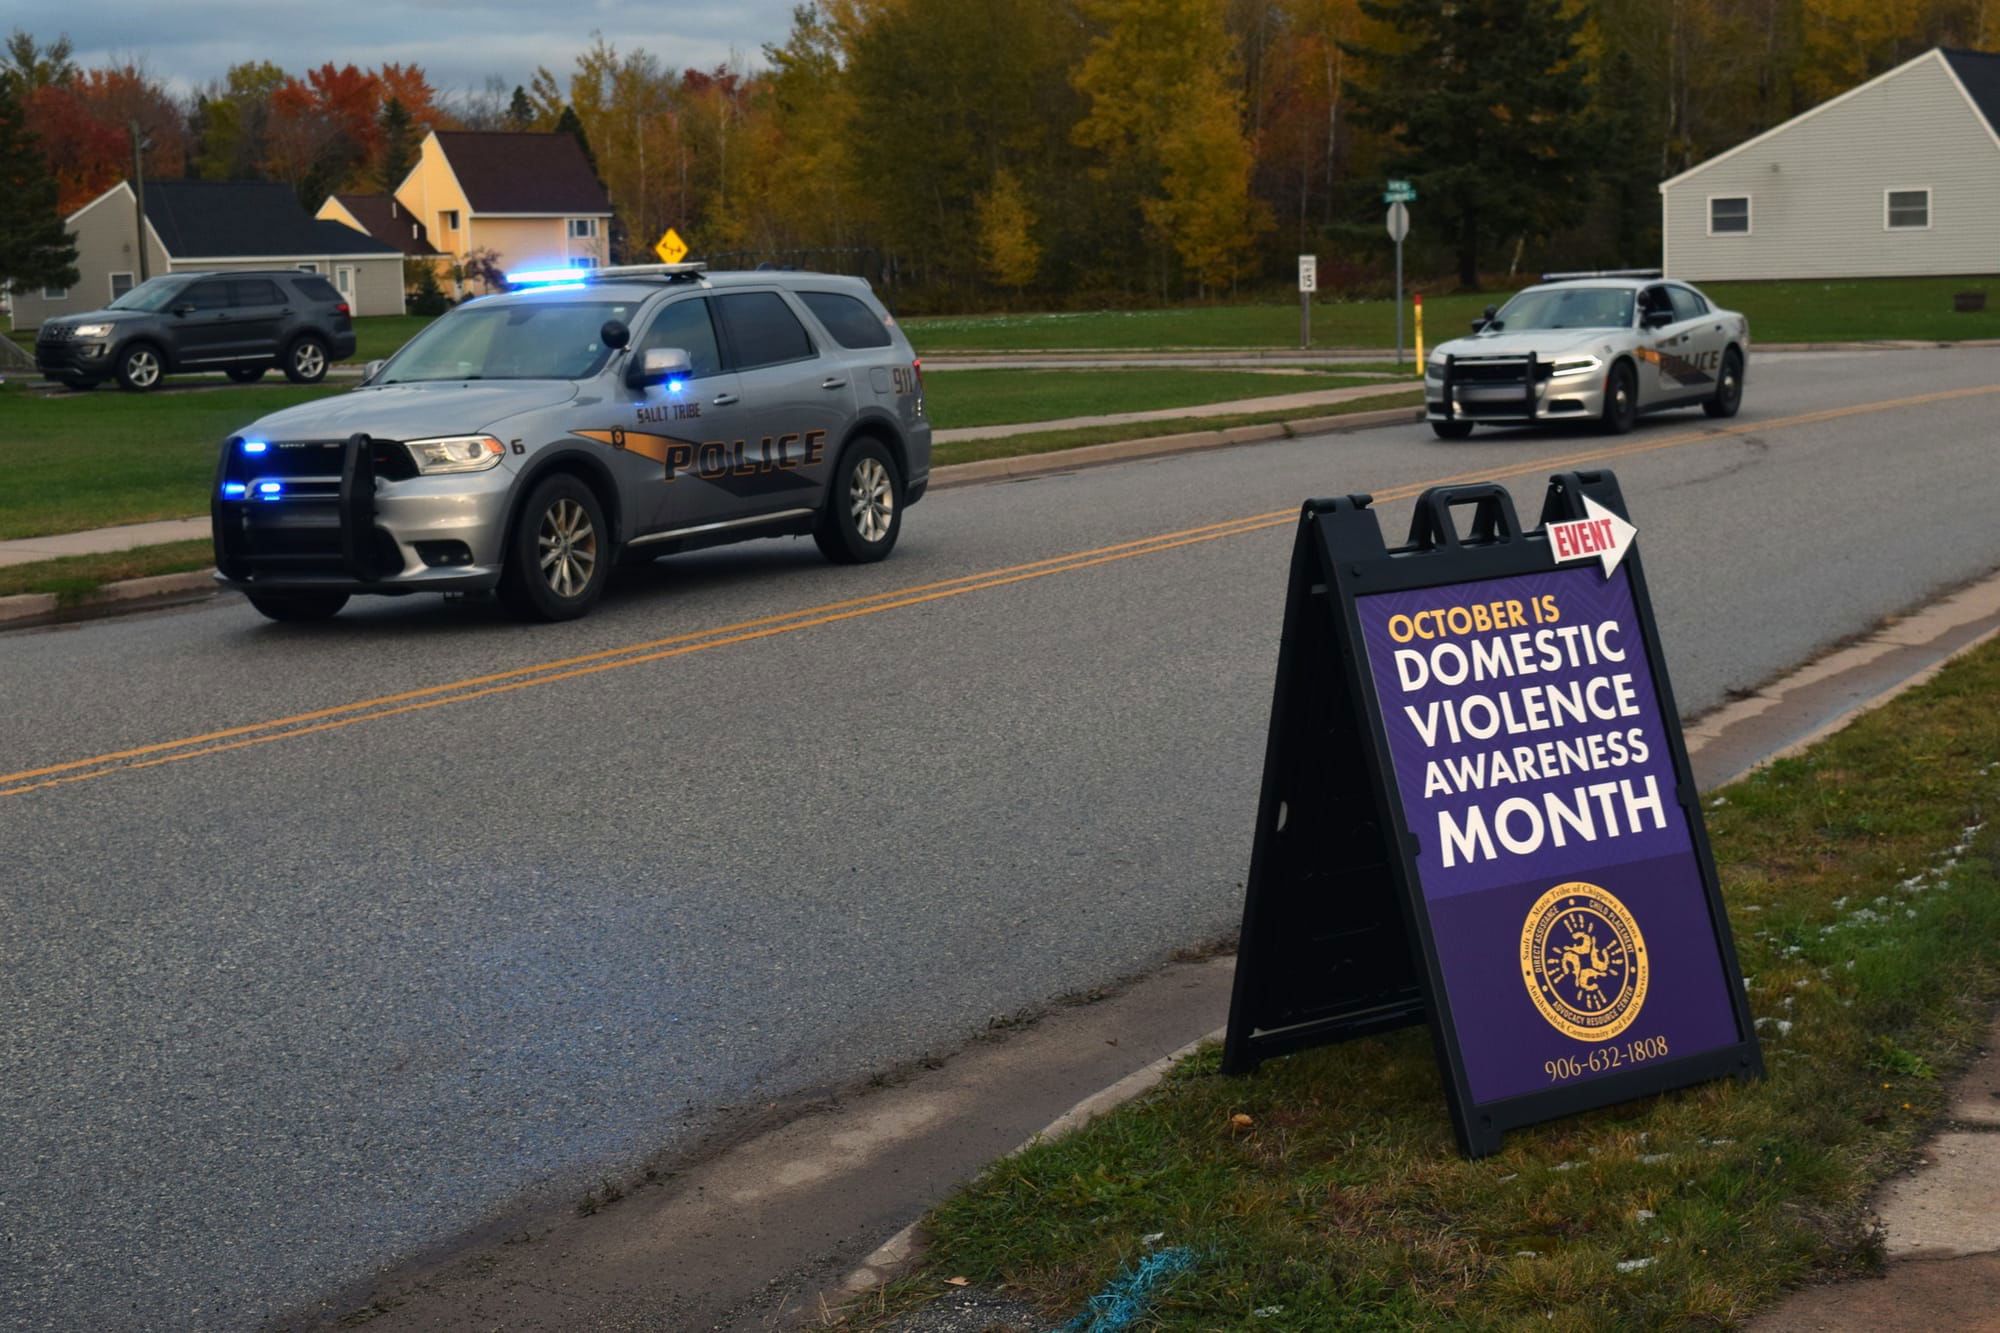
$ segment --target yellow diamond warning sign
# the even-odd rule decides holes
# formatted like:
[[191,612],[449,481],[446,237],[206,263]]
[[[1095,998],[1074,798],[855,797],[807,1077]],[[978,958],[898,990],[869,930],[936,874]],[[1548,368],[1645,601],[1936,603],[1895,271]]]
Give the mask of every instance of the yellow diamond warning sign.
[[688,252],[688,246],[673,228],[669,228],[655,244],[654,252],[663,263],[674,264],[681,262]]

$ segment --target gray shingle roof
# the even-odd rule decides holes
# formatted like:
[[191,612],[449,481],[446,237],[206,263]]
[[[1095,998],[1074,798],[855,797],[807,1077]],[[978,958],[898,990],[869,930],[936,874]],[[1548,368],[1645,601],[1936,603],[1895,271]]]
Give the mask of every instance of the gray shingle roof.
[[303,209],[290,187],[277,182],[218,182],[151,179],[145,183],[145,215],[168,252],[175,259],[349,254],[359,256],[394,254],[398,252],[382,242],[336,222],[315,220]]
[[1940,48],[1941,53],[1961,82],[1988,125],[1996,134],[2000,134],[2000,54],[1948,48]]
[[576,139],[569,133],[438,131],[439,144],[474,213],[495,214],[544,213],[548,214],[601,215],[613,212],[607,193],[595,176]]

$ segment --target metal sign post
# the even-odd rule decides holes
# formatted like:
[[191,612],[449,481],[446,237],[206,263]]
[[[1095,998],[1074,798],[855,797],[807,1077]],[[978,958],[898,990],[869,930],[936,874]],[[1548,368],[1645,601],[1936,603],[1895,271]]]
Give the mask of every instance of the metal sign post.
[[1763,1069],[1635,537],[1615,476],[1600,470],[1552,477],[1538,527],[1523,528],[1506,491],[1494,483],[1431,489],[1418,499],[1407,544],[1390,549],[1366,494],[1306,502],[1295,542],[1263,781],[1222,1070],[1237,1075],[1283,1053],[1428,1022],[1458,1143],[1469,1157],[1494,1153],[1507,1129],[1725,1076],[1756,1077]]
[[1310,296],[1316,289],[1316,255],[1303,254],[1298,257],[1298,281],[1301,309],[1300,344],[1302,351],[1310,348]]
[[1386,220],[1387,231],[1395,246],[1396,365],[1400,367],[1403,361],[1403,242],[1408,232],[1409,222],[1408,208],[1401,198],[1394,198],[1389,204]]

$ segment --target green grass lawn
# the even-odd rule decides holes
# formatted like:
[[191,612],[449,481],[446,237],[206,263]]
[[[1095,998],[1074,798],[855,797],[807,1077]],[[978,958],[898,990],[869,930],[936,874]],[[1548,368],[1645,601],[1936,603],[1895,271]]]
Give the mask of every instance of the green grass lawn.
[[844,1324],[873,1328],[965,1282],[1035,1304],[1055,1328],[1157,1246],[1187,1251],[1193,1266],[1167,1284],[1137,1326],[1149,1329],[1544,1328],[1582,1330],[1737,1326],[1792,1284],[1877,1270],[1882,1256],[1865,1207],[1878,1183],[1908,1162],[1947,1104],[1950,1078],[1979,1050],[2000,995],[2000,838],[1989,824],[2000,793],[2000,643],[1993,643],[1813,748],[1716,793],[1707,820],[1769,1073],[1757,1083],[1715,1082],[1512,1131],[1497,1155],[1471,1162],[1457,1154],[1427,1032],[1418,1028],[1278,1058],[1248,1077],[1223,1077],[1214,1046],[1180,1063],[1162,1088],[1067,1137],[998,1162],[923,1222],[929,1245],[921,1266]]
[[1134,368],[1115,370],[1044,370],[966,369],[932,373],[925,377],[925,406],[935,429],[949,429],[1045,421],[1063,418],[1172,408],[1363,385],[1393,386],[1373,377],[1331,374],[1281,374],[1177,368]]
[[[2000,276],[1704,284],[1717,303],[1750,316],[1753,339],[1778,342],[1901,339],[2000,338]],[[912,318],[902,323],[921,355],[938,356],[953,352],[1106,349],[1297,347],[1299,309],[1293,304],[1068,313]],[[1322,299],[1312,306],[1313,347],[1390,347],[1395,334],[1393,302]],[[1503,303],[1511,291],[1426,296],[1426,346],[1466,333],[1470,322],[1488,303]],[[1952,293],[1976,289],[1988,291],[1990,309],[1977,315],[1953,312]],[[1406,310],[1405,346],[1413,336]]]
[[255,418],[288,406],[345,391],[345,386],[228,387],[211,390],[129,394],[106,388],[83,394],[41,395],[9,382],[0,395],[0,540],[52,534],[124,523],[187,517],[205,512],[219,442]]
[[346,363],[360,365],[376,359],[386,359],[428,325],[434,317],[412,315],[356,317],[353,321],[356,338],[356,350]]

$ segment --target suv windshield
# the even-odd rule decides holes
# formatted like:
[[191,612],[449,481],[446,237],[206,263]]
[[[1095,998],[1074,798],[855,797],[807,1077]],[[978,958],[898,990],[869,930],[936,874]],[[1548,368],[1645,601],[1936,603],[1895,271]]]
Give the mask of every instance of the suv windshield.
[[191,278],[176,276],[152,278],[130,289],[109,302],[107,309],[133,310],[155,312],[165,310],[176,296],[186,288]]
[[1634,293],[1628,288],[1561,287],[1526,291],[1519,294],[1497,314],[1504,332],[1545,329],[1580,328],[1629,328],[1632,324]]
[[533,302],[469,305],[440,318],[394,356],[375,383],[479,379],[582,379],[598,372],[611,350],[602,342],[601,327],[609,320],[631,321],[633,304],[603,301]]

